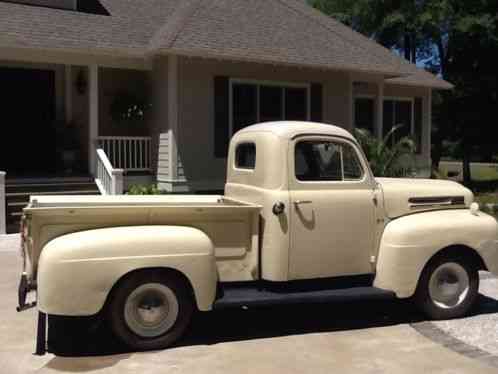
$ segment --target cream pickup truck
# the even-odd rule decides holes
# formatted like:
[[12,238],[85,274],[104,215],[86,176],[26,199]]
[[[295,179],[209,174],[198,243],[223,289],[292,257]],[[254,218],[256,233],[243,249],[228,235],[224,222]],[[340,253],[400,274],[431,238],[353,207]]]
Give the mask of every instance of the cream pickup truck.
[[24,265],[19,291],[19,310],[27,308],[26,293],[36,289],[39,314],[38,352],[44,352],[47,316],[99,316],[106,319],[116,336],[134,350],[161,349],[175,342],[186,329],[194,311],[208,311],[217,308],[385,297],[409,298],[432,319],[444,319],[464,316],[477,300],[479,279],[478,270],[486,270],[498,274],[498,225],[494,218],[479,211],[471,192],[453,181],[375,178],[357,142],[349,132],[331,125],[300,122],[277,122],[250,126],[236,133],[231,141],[227,163],[227,179],[224,196],[33,196],[22,220],[22,250]]

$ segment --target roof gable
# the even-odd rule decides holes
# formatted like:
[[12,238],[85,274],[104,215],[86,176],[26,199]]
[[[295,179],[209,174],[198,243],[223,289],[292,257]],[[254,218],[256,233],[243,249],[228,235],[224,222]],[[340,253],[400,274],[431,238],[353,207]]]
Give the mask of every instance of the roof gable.
[[[151,47],[161,52],[173,52],[204,56],[235,58],[254,61],[291,64],[303,66],[381,73],[394,76],[409,72],[409,64],[383,47],[334,20],[306,5],[302,1],[288,0],[189,0],[190,10],[184,13],[176,12],[171,21],[176,23],[180,28],[161,29],[160,37],[156,36]],[[177,16],[185,18],[178,21]]]

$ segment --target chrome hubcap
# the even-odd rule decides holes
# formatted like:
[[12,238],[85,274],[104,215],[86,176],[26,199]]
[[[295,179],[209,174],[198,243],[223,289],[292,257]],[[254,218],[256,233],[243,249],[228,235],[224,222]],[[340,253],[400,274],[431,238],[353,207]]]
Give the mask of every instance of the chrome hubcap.
[[469,277],[465,269],[460,265],[456,263],[445,263],[436,268],[432,274],[429,281],[429,293],[434,304],[441,308],[448,309],[459,306],[466,298],[469,292],[469,288],[470,282]]
[[136,288],[128,297],[125,303],[125,307],[124,314],[126,323],[132,332],[142,337],[153,338],[162,335],[172,328],[177,319],[179,311],[178,301],[173,291],[165,285],[157,283],[149,283]]

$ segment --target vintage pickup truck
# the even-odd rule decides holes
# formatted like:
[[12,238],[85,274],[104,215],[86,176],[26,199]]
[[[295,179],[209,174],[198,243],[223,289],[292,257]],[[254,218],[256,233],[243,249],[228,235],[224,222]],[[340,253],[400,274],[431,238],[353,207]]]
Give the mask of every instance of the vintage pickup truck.
[[486,270],[498,274],[498,225],[494,218],[479,211],[470,191],[453,181],[375,178],[359,145],[349,131],[330,125],[300,122],[276,122],[250,126],[236,133],[231,141],[227,163],[227,179],[224,196],[33,196],[22,220],[22,250],[24,265],[19,291],[19,310],[27,308],[26,294],[36,289],[39,312],[38,352],[44,352],[47,316],[98,316],[107,320],[115,335],[133,349],[139,350],[164,348],[176,341],[186,329],[194,311],[209,311],[215,308],[380,297],[412,298],[415,304],[432,319],[444,319],[464,316],[476,301],[479,281],[478,270]]

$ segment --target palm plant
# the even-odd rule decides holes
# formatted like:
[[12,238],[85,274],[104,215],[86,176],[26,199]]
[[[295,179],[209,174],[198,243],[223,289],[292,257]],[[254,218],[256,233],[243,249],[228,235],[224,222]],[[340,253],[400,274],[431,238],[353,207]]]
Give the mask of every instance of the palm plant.
[[382,140],[378,138],[365,129],[357,128],[353,131],[368,159],[373,173],[377,177],[406,177],[415,175],[414,159],[414,155],[416,147],[415,143],[411,138],[406,136],[399,139],[395,139],[395,135],[404,125],[397,125],[392,128]]

